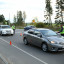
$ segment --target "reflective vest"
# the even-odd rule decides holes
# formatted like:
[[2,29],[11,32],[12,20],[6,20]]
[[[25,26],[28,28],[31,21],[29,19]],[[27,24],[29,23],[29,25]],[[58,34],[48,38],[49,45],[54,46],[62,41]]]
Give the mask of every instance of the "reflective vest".
[[62,32],[60,32],[60,34],[64,34],[64,25],[63,28]]
[[12,26],[12,29],[15,29],[15,26]]

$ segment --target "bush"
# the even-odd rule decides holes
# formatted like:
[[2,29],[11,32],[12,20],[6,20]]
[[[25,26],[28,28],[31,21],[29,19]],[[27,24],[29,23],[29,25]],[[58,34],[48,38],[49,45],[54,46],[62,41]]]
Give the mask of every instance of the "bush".
[[45,24],[41,22],[37,23],[36,22],[36,26],[37,28],[41,28],[45,27]]

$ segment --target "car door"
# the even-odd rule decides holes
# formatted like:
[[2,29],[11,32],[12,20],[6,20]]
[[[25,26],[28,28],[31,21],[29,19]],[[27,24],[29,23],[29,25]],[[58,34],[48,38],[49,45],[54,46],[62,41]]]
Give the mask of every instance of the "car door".
[[34,33],[34,34],[32,38],[32,44],[36,45],[37,46],[41,47],[42,42],[42,38],[37,35],[42,33],[38,32],[40,31],[35,30]]
[[30,44],[32,44],[33,40],[32,37],[33,39],[34,29],[33,31],[32,29],[28,31],[27,39]]

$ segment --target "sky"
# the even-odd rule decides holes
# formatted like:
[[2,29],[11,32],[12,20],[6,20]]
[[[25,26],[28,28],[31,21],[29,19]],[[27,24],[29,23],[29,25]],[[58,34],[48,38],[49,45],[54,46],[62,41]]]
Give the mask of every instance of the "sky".
[[[45,0],[0,0],[0,14],[3,14],[6,20],[9,20],[10,18],[10,22],[13,22],[13,18],[15,14],[16,16],[18,10],[19,11],[23,11],[21,12],[25,11],[26,13],[26,18],[25,22],[28,23],[28,22],[32,22],[32,20],[36,17],[37,17],[39,21],[43,21],[44,19],[45,3]],[[51,3],[53,9],[52,22],[54,22],[55,12],[55,1],[57,0],[52,0]]]

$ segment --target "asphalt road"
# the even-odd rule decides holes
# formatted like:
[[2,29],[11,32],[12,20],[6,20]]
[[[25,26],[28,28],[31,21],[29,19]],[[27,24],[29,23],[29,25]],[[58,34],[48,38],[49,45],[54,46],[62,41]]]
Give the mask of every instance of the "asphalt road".
[[[9,35],[5,36],[0,36],[0,54],[4,55],[7,59],[8,58],[9,61],[13,62],[13,64],[64,64],[64,51],[60,52],[47,52],[47,53],[42,51],[41,48],[37,47],[33,45],[24,45],[22,38],[22,36],[20,36],[20,33],[24,34],[22,33],[25,32],[21,29],[17,29],[16,32],[16,34],[12,36]],[[11,40],[12,44],[12,45],[9,44]]]

